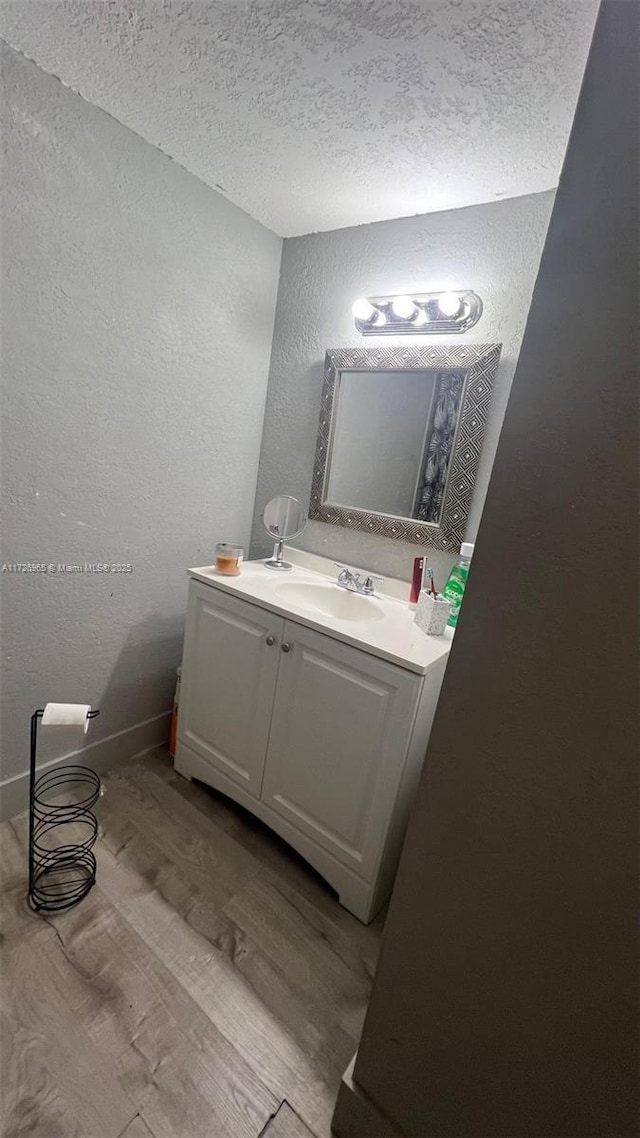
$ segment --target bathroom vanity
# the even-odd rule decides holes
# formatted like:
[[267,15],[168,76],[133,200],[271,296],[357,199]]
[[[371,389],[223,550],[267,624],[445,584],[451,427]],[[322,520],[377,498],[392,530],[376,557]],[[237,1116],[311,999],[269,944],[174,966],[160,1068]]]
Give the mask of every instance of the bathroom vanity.
[[222,577],[211,568],[190,569],[188,609],[184,648],[175,768],[182,775],[208,783],[250,810],[295,848],[335,888],[343,905],[361,920],[368,923],[387,899],[392,887],[411,802],[425,754],[452,635],[428,638],[417,628],[403,595],[409,587],[396,582],[387,586],[398,595],[362,596],[338,587],[330,562],[305,556],[323,569],[321,573],[297,563],[288,574],[271,573],[262,562],[246,562],[239,577]]

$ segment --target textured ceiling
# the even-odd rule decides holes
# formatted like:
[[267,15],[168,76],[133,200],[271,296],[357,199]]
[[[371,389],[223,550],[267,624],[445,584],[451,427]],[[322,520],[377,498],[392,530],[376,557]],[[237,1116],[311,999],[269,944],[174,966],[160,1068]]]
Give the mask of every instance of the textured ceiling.
[[172,0],[2,0],[0,34],[17,49],[168,154],[276,232],[285,236],[467,205],[549,189],[557,183],[597,10],[596,0]]

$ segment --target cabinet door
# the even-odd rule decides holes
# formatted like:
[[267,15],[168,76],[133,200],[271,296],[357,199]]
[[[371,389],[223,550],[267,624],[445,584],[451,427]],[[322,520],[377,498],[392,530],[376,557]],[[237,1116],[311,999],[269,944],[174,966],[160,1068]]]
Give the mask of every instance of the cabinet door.
[[275,690],[284,622],[281,618],[249,603],[197,582],[190,583],[177,738],[257,798],[260,792]]
[[423,678],[287,620],[283,637],[290,650],[282,654],[262,794],[263,801],[340,860],[367,879],[371,879],[381,851],[410,737]]

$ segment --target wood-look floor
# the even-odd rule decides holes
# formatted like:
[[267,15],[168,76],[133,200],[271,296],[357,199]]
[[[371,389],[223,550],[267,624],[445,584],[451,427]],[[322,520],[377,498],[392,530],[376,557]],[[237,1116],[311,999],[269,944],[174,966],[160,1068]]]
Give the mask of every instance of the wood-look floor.
[[381,922],[365,928],[338,905],[330,890],[305,863],[257,821],[218,794],[175,775],[166,752],[158,751],[110,773],[98,811],[103,832],[97,846],[98,884],[77,908],[54,917],[32,914],[25,903],[26,818],[0,825],[2,946],[1,1123],[2,1138],[328,1138],[339,1080],[358,1043],[378,951]]

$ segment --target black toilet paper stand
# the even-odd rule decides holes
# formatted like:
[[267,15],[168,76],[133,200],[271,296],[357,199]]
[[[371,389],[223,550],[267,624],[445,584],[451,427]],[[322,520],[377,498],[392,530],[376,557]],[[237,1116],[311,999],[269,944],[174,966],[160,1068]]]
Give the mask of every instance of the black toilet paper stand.
[[[76,765],[56,766],[36,778],[36,759],[38,728],[45,709],[37,709],[31,717],[30,746],[28,899],[34,911],[58,912],[74,906],[87,895],[96,881],[96,860],[92,850],[98,835],[98,823],[92,809],[101,793],[100,777],[88,767]],[[98,710],[88,711],[87,717],[92,720],[99,714]]]

